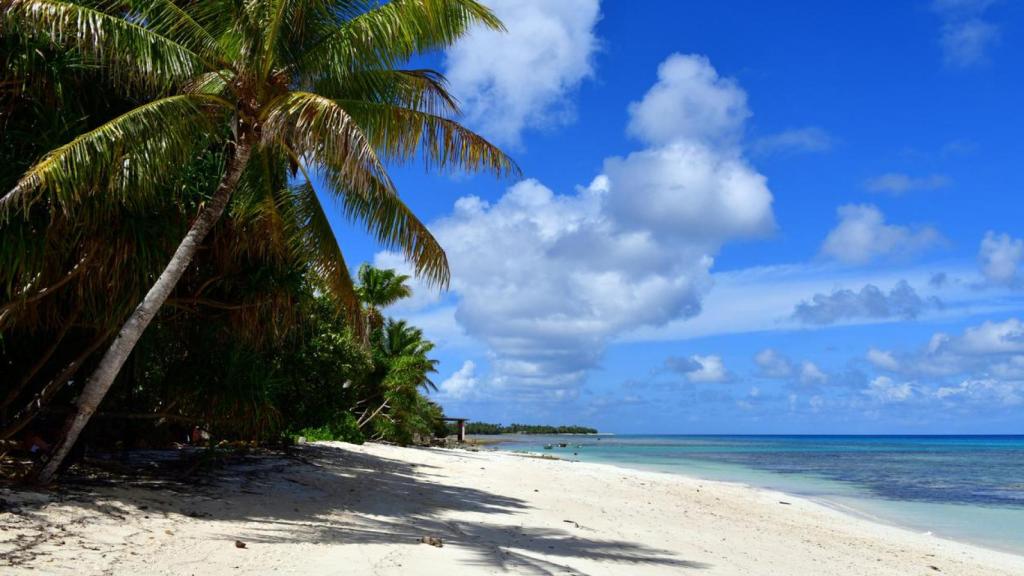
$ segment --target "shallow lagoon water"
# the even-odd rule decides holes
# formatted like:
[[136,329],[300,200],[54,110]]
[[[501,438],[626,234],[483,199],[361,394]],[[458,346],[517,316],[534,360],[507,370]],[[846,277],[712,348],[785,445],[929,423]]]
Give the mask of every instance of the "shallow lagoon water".
[[[558,457],[742,483],[803,496],[879,521],[1024,554],[1024,436],[604,436],[503,436],[499,449],[544,452]],[[558,443],[569,443],[568,448],[557,448]]]

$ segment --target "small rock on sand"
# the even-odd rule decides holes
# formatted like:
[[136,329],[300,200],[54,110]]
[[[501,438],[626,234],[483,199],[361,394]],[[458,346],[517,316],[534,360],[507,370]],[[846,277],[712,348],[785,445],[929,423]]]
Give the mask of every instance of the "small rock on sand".
[[443,541],[441,538],[432,536],[423,536],[420,540],[421,543],[425,543],[439,548],[443,546]]

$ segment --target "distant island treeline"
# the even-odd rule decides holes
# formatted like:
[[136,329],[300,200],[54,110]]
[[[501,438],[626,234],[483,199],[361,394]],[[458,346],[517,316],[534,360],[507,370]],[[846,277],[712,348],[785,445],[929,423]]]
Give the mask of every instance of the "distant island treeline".
[[466,433],[472,435],[524,434],[597,434],[598,430],[594,428],[581,426],[561,426],[539,425],[511,424],[507,426],[499,424],[480,422],[466,422]]

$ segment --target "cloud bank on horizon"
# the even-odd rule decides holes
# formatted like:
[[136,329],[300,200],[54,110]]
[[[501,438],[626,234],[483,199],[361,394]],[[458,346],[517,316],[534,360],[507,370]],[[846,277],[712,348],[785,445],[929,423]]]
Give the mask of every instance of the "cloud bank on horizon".
[[[640,430],[629,414],[646,405],[685,415],[694,426],[725,414],[757,422],[823,418],[849,432],[877,423],[905,430],[929,429],[973,409],[1011,416],[1024,401],[1023,291],[1024,240],[1012,230],[990,228],[974,238],[969,259],[952,221],[917,215],[901,206],[960,193],[964,184],[941,166],[892,161],[848,175],[849,194],[826,210],[805,213],[817,235],[801,231],[808,223],[777,211],[782,197],[789,206],[801,202],[758,164],[782,171],[788,163],[810,162],[856,146],[856,140],[790,110],[778,129],[753,128],[758,100],[737,77],[735,61],[724,71],[708,55],[669,49],[647,73],[650,80],[619,105],[624,122],[602,124],[601,130],[622,132],[623,144],[605,153],[596,172],[578,175],[575,189],[549,183],[530,172],[497,195],[465,193],[429,225],[447,251],[453,274],[451,292],[444,296],[421,289],[399,308],[448,351],[439,398],[448,406],[472,406],[486,414],[562,412],[594,417]],[[528,154],[532,134],[551,135],[576,121],[579,92],[588,86],[614,81],[615,71],[598,67],[598,54],[618,46],[597,32],[605,17],[598,0],[490,0],[509,33],[477,32],[444,54],[445,71],[465,109],[467,123],[492,140]],[[987,64],[1004,30],[992,19],[994,0],[934,0],[930,13],[940,21],[938,69],[975,69]],[[718,269],[721,255],[793,240],[793,230],[804,247],[801,256]],[[949,139],[939,147],[943,158],[964,152],[966,139]],[[385,251],[375,256],[376,265],[403,268],[400,256]],[[678,406],[700,406],[701,415]]]

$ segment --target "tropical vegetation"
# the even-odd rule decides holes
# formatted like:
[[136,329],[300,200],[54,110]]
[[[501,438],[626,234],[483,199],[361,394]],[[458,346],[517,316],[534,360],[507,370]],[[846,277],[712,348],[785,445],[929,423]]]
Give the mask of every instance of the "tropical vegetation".
[[597,434],[598,430],[593,428],[573,425],[567,426],[536,425],[516,424],[504,425],[480,422],[466,422],[466,433],[476,435],[521,434]]
[[0,295],[0,439],[50,437],[50,459],[35,472],[46,483],[61,469],[85,429],[95,441],[160,443],[198,427],[214,437],[266,441],[316,429],[325,435],[410,442],[436,428],[441,410],[422,395],[432,387],[430,347],[419,330],[383,316],[383,308],[409,294],[406,276],[363,266],[355,283],[328,221],[331,210],[360,223],[382,246],[400,251],[424,283],[444,289],[450,277],[444,250],[400,198],[387,167],[419,160],[433,169],[516,174],[517,167],[503,152],[456,122],[458,106],[440,73],[408,66],[410,59],[450,46],[473,26],[501,27],[491,11],[471,0],[0,0],[0,186]]

